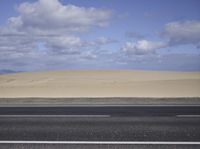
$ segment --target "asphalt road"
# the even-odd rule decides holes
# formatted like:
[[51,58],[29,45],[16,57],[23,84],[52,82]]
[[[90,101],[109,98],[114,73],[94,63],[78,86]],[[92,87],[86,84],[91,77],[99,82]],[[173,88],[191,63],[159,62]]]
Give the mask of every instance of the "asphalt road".
[[15,107],[0,107],[0,116],[3,115],[55,115],[109,115],[113,117],[120,117],[147,116],[167,116],[188,115],[200,115],[200,106],[196,105],[187,105],[189,106],[183,105],[120,105],[100,105],[102,106],[94,105],[90,106],[86,105],[73,105],[69,106],[55,106],[57,107],[51,106],[52,107],[46,106],[40,106],[32,107],[34,106],[29,107],[27,106],[19,107],[21,106]]
[[54,144],[50,145],[46,144],[26,144],[2,144],[4,145],[0,145],[0,148],[3,149],[199,149],[199,145],[74,145],[60,145]]
[[[134,106],[129,105],[119,106],[87,106],[83,106],[41,107],[0,107],[0,141],[69,141],[90,141],[105,142],[103,141],[120,142],[128,141],[135,142],[135,141],[142,142],[200,142],[200,106],[169,106],[156,106],[150,105],[146,106],[142,105]],[[111,148],[135,148],[139,149],[148,148],[191,148],[200,148],[200,145],[160,144],[155,145],[141,144],[134,145],[126,144],[115,144],[111,145],[107,144],[42,144],[11,144],[3,142],[5,143],[0,143],[0,148],[80,148]]]

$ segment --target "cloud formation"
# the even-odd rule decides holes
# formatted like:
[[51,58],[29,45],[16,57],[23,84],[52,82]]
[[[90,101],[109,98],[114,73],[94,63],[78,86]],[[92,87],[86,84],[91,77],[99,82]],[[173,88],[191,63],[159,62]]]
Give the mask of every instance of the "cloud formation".
[[169,40],[168,44],[171,46],[177,45],[188,44],[199,44],[200,42],[200,21],[196,20],[197,21],[191,21],[187,20],[189,21],[182,21],[172,22],[165,25],[164,32],[162,34]]
[[[0,26],[0,67],[6,69],[10,67],[15,68],[20,68],[29,70],[55,68],[84,68],[85,64],[94,68],[110,68],[132,68],[133,64],[138,63],[138,69],[140,64],[146,65],[152,61],[154,61],[149,68],[157,64],[159,68],[160,63],[163,59],[163,66],[165,60],[165,69],[169,66],[166,64],[172,62],[181,64],[183,61],[187,63],[189,68],[193,65],[198,69],[198,64],[194,64],[199,62],[199,54],[197,57],[197,52],[193,49],[196,53],[193,55],[181,54],[164,56],[161,54],[168,54],[167,50],[162,50],[162,53],[159,50],[163,48],[169,48],[180,45],[195,45],[198,49],[200,46],[200,20],[191,20],[170,22],[163,25],[163,31],[159,32],[163,35],[157,40],[150,35],[147,39],[144,35],[149,35],[150,33],[137,30],[137,25],[130,24],[129,19],[136,21],[128,16],[121,21],[114,20],[112,25],[108,28],[112,18],[117,18],[112,16],[121,14],[114,14],[112,9],[93,7],[83,7],[70,4],[63,4],[58,0],[39,0],[37,1],[30,1],[19,4],[16,8],[18,12],[16,16],[8,18],[4,26]],[[123,37],[125,28],[122,27],[127,26],[130,30],[137,31],[124,33],[127,38]],[[154,58],[161,55],[161,59]],[[106,37],[105,35],[109,35],[111,37]],[[184,61],[184,58],[190,59]],[[169,67],[174,64],[171,63]],[[175,65],[177,69],[179,66]],[[169,57],[174,57],[173,59]],[[180,58],[180,63],[178,61]]]
[[144,55],[156,53],[156,50],[163,48],[176,46],[181,45],[185,45],[189,44],[194,45],[198,48],[199,48],[200,42],[200,21],[196,20],[197,21],[191,21],[187,20],[189,21],[180,21],[167,23],[164,27],[164,31],[161,33],[163,38],[164,37],[167,39],[162,42],[158,42],[146,40],[142,39],[135,42],[126,42],[124,46],[120,49],[122,49],[122,51],[127,52],[130,54],[137,55]]
[[[91,51],[83,50],[85,48],[91,48],[95,46],[100,46],[114,42],[114,40],[110,38],[104,37],[100,37],[96,39],[89,41],[80,38],[74,33],[81,33],[88,30],[93,27],[105,27],[109,24],[112,14],[112,10],[90,7],[80,7],[73,5],[64,5],[57,0],[39,0],[35,2],[25,2],[17,6],[18,16],[8,18],[6,26],[0,26],[0,51],[1,53],[0,58],[7,55],[7,58],[21,58],[25,55],[31,59],[35,57],[39,56],[51,57],[52,55],[57,56],[61,56],[58,59],[62,57],[61,55],[76,55],[90,57],[95,58]],[[42,46],[39,44],[42,43]]]
[[50,32],[52,34],[56,34],[64,32],[75,32],[84,31],[88,29],[93,26],[96,26],[103,27],[109,24],[109,21],[112,14],[112,10],[103,9],[80,7],[73,5],[65,5],[61,4],[58,0],[40,0],[33,3],[27,2],[20,4],[17,8],[17,9],[20,14],[20,15],[16,17],[12,17],[8,19],[8,26],[22,32],[24,32],[24,31],[33,33],[38,34],[46,34]]
[[140,55],[154,54],[156,53],[156,49],[158,49],[162,48],[166,46],[165,44],[160,42],[156,42],[145,40],[140,40],[136,42],[126,42],[124,46],[122,47],[122,51],[123,51],[129,54]]

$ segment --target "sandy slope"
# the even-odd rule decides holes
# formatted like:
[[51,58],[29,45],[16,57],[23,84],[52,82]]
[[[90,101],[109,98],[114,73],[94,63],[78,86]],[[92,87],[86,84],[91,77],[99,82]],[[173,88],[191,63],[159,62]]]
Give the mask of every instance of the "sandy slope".
[[95,70],[91,71],[83,70],[78,70],[76,71],[54,71],[38,72],[20,73],[12,74],[0,75],[0,97],[200,97],[200,72],[169,72],[149,71],[113,70],[100,70],[102,71]]

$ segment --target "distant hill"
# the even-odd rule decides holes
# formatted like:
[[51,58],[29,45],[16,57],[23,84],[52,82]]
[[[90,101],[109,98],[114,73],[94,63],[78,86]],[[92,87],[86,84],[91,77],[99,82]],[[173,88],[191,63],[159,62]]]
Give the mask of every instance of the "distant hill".
[[17,71],[6,69],[1,69],[0,72],[0,74],[4,74],[13,73],[21,72],[19,71]]

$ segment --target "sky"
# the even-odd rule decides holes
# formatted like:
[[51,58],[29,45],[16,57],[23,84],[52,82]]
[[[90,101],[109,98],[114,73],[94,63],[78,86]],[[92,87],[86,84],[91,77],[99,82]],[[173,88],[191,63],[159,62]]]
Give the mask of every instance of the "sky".
[[0,0],[0,70],[27,71],[53,70],[68,69],[129,69],[179,71],[200,71],[200,0],[103,0]]

